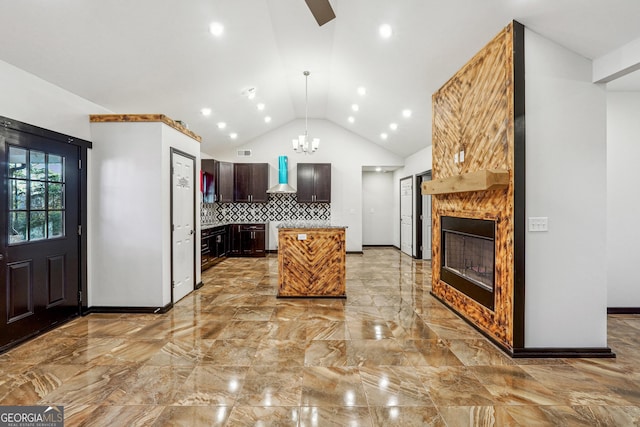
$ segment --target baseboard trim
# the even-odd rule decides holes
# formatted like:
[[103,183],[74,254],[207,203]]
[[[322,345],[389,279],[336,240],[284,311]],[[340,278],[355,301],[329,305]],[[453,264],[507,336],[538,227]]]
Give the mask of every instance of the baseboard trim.
[[512,350],[512,358],[615,358],[616,356],[609,347],[597,347],[595,348],[516,348]]
[[640,314],[640,307],[608,307],[607,310],[607,314]]
[[204,285],[202,281],[198,282],[195,286],[195,288],[196,290],[202,288]]
[[173,303],[169,303],[163,307],[135,307],[113,306],[96,306],[89,308],[86,314],[96,313],[133,314],[162,314],[166,313],[173,307]]
[[[362,255],[363,253],[363,251],[346,251],[346,254],[357,254]],[[279,252],[276,250],[267,250],[266,253],[272,254],[276,254]]]
[[297,296],[299,295],[290,296],[284,295],[285,296],[276,295],[277,300],[278,299],[345,299],[348,297],[345,295],[338,295],[334,296],[330,295],[307,295],[309,296],[301,295]]
[[489,340],[496,346],[512,358],[615,358],[616,356],[609,347],[597,348],[517,348],[511,349],[500,342],[472,322],[455,309],[448,304],[437,295],[432,292],[429,294],[439,301],[463,320],[479,332]]
[[363,248],[397,248],[393,245],[386,244],[384,245],[363,245]]

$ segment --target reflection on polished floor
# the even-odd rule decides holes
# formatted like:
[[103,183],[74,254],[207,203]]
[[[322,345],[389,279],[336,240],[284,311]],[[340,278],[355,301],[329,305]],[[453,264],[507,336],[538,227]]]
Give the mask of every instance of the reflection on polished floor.
[[430,263],[414,260],[394,249],[373,249],[347,257],[347,299],[276,299],[277,257],[255,259],[231,258],[203,273],[204,286],[178,303],[169,313],[161,315],[90,315],[76,320],[0,356],[0,405],[65,405],[66,426],[84,425],[93,426],[252,426],[257,425],[302,426],[490,426],[581,425],[621,426],[640,425],[640,316],[609,316],[609,345],[619,357],[612,359],[510,359],[430,295]]

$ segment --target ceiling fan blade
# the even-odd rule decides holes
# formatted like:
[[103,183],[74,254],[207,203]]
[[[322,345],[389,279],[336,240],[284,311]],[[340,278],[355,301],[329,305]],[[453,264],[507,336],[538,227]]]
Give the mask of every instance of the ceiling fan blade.
[[317,22],[319,26],[321,26],[330,21],[336,17],[334,12],[328,0],[305,0],[306,3],[313,15]]

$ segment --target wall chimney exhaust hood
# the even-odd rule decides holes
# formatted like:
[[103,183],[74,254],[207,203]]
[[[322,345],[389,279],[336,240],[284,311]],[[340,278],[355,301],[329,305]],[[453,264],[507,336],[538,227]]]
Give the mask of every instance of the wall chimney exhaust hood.
[[267,193],[296,193],[296,189],[295,189],[288,184],[288,160],[287,156],[279,156],[278,159],[278,184],[273,186],[267,190]]

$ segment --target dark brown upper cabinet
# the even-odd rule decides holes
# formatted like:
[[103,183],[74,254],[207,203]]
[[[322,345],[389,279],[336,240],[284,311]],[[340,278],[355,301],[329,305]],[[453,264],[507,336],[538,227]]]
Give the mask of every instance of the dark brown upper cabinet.
[[233,168],[234,172],[234,202],[247,202],[264,203],[268,201],[268,193],[267,195],[269,172],[269,165],[266,163],[235,163]]
[[331,163],[297,163],[297,201],[300,203],[331,203]]
[[204,203],[211,203],[215,202],[228,203],[233,202],[234,192],[233,179],[234,181],[233,170],[233,163],[227,162],[223,162],[211,159],[202,159],[201,163],[202,177],[202,190]]
[[230,162],[215,161],[216,181],[216,201],[222,203],[228,203],[233,202],[234,192],[234,175],[233,171],[234,165]]

